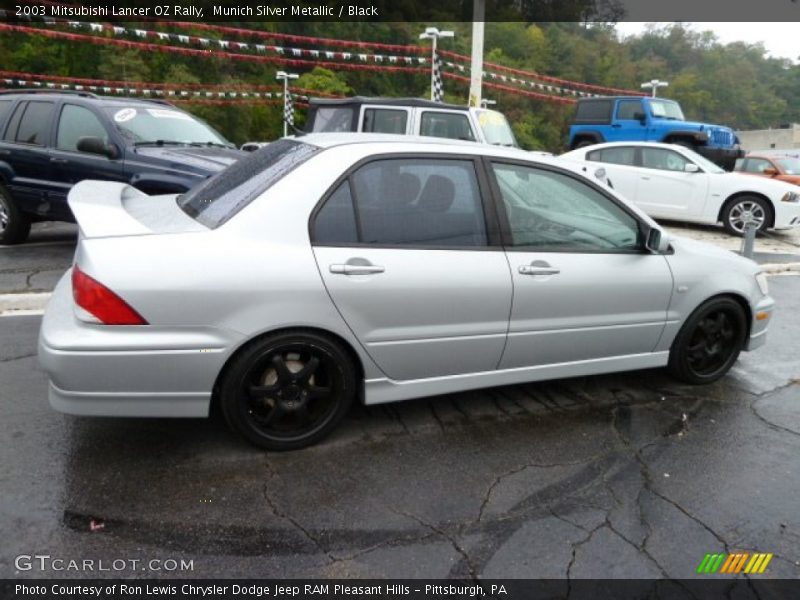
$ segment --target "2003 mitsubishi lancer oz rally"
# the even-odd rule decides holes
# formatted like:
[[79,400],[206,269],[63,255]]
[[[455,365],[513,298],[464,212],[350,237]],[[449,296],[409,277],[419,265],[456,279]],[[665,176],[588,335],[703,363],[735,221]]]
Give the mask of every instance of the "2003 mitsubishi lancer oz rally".
[[665,366],[678,378],[699,385],[722,378],[742,351],[763,345],[773,305],[764,275],[753,262],[702,243],[666,237],[654,221],[605,186],[581,175],[579,166],[517,150],[443,139],[351,134],[314,134],[270,143],[183,195],[151,197],[123,183],[90,181],[77,184],[68,200],[81,229],[74,265],[56,287],[42,323],[38,356],[50,378],[49,399],[55,409],[76,415],[203,417],[216,402],[232,428],[251,442],[270,449],[298,448],[318,441],[336,425],[354,400],[374,404],[490,386]]

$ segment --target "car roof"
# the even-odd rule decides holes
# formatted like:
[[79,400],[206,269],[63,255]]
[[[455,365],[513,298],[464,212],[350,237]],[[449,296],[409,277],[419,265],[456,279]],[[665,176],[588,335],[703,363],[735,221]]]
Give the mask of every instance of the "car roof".
[[4,89],[0,91],[0,98],[30,97],[43,98],[51,100],[62,99],[78,99],[89,102],[93,102],[103,104],[115,105],[124,104],[128,105],[132,104],[151,105],[155,104],[177,108],[165,100],[156,98],[136,98],[112,96],[101,96],[88,91],[64,90],[34,89],[29,90]]
[[590,151],[594,149],[598,149],[614,147],[630,147],[628,146],[641,147],[668,148],[673,149],[677,147],[684,147],[677,144],[673,144],[657,142],[629,141],[622,141],[618,142],[605,142],[582,147],[578,149],[570,151],[567,153],[575,152],[579,150],[584,151]]
[[462,105],[448,104],[412,97],[401,98],[389,97],[375,97],[355,96],[346,98],[310,98],[309,103],[313,106],[343,106],[352,105],[371,104],[407,107],[405,106],[435,108],[453,110],[468,111],[469,107]]
[[351,132],[340,133],[314,133],[297,136],[290,136],[289,139],[326,149],[357,144],[362,145],[366,144],[373,145],[382,152],[391,152],[391,147],[397,147],[399,152],[408,152],[410,147],[416,149],[420,152],[468,154],[514,158],[528,160],[534,159],[538,162],[549,162],[558,163],[556,159],[538,155],[518,148],[493,145],[476,142],[428,136],[417,136],[394,134],[386,134]]

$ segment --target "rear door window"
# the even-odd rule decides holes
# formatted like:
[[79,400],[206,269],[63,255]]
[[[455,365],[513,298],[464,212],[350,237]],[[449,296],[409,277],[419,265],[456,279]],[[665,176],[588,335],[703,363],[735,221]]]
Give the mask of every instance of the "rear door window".
[[347,245],[357,242],[362,245],[419,248],[485,247],[488,243],[480,191],[473,161],[467,159],[399,158],[373,161],[360,168],[328,198],[316,216],[313,227],[313,241],[319,245]]
[[612,147],[591,151],[587,155],[587,160],[601,162],[611,164],[634,166],[635,162],[636,149],[633,147]]
[[405,134],[407,129],[408,111],[400,109],[391,109],[365,108],[363,118],[362,131],[370,133]]
[[472,141],[476,141],[471,128],[469,120],[465,114],[450,113],[435,111],[426,111],[422,113],[420,124],[420,136],[427,136]]
[[30,101],[20,121],[15,140],[20,143],[36,145],[45,145],[50,126],[54,106],[54,102]]
[[6,118],[10,112],[12,104],[12,100],[0,100],[0,133],[3,130],[5,123]]

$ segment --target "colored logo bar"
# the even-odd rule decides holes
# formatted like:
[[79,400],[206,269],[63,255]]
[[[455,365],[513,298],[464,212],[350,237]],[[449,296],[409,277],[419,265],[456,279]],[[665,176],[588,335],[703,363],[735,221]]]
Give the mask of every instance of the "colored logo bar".
[[722,553],[706,554],[696,570],[697,574],[736,574],[740,573],[751,574],[759,574],[764,573],[769,563],[773,557],[773,553],[753,553],[742,552],[729,554]]

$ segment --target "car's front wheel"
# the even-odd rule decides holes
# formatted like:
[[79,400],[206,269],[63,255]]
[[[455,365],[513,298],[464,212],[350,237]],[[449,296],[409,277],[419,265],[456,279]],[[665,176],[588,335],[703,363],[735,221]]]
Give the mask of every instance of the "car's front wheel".
[[271,450],[287,450],[301,448],[315,443],[331,432],[346,413],[355,397],[357,381],[355,368],[349,354],[335,341],[313,332],[290,331],[265,337],[253,342],[240,351],[227,368],[219,387],[220,406],[228,424],[252,444]]
[[747,332],[747,327],[745,311],[736,300],[726,297],[720,297],[709,300],[693,312],[684,324],[673,342],[670,354],[668,369],[677,378],[691,384],[707,384],[722,378],[736,361],[744,345]]
[[21,212],[12,199],[8,191],[2,186],[0,186],[0,244],[15,244],[23,242],[29,235],[31,224],[30,220],[25,214]]
[[741,196],[728,202],[723,212],[722,219],[724,228],[732,234],[741,236],[744,235],[746,224],[750,221],[756,228],[756,232],[760,233],[767,229],[769,225],[771,216],[771,208],[766,201],[761,198],[754,196]]

